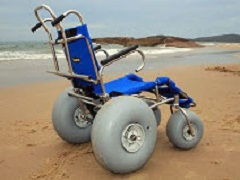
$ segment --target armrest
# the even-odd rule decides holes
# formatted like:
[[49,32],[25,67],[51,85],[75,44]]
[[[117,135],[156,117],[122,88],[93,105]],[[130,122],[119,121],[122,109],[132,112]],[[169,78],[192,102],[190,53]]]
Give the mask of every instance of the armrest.
[[98,44],[94,46],[93,49],[93,50],[95,53],[102,52],[105,54],[106,58],[110,57],[109,56],[108,52],[106,50],[102,49],[102,48],[100,44]]
[[101,61],[101,65],[104,66],[122,57],[123,56],[128,54],[132,51],[136,50],[138,47],[138,45],[133,45],[135,46],[132,46],[128,48],[124,49],[113,55],[112,55]]
[[97,45],[93,47],[93,51],[96,51],[101,49],[101,45]]
[[136,49],[138,48],[138,45],[134,45],[136,46],[132,46],[128,48],[122,50],[116,54],[112,55],[113,56],[110,56],[103,60],[101,62],[102,67],[101,68],[100,73],[101,77],[103,74],[104,68],[109,65],[113,63],[113,62],[125,57],[126,56],[131,53],[136,52],[142,57],[142,64],[134,71],[138,72],[142,70],[144,68],[145,64],[145,57],[144,53],[140,50]]

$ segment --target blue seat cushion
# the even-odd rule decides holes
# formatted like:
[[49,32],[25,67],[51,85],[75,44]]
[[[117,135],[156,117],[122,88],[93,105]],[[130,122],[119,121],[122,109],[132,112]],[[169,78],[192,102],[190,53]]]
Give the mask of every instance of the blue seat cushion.
[[[109,82],[105,83],[105,88],[107,93],[111,95],[112,94],[116,93],[116,95],[119,94],[129,95],[139,93],[143,91],[153,90],[151,89],[155,88],[156,84],[154,81],[146,82],[144,82],[142,78],[137,76],[134,74],[129,74],[125,76]],[[98,89],[95,89],[95,93],[98,94]]]
[[[190,108],[190,104],[195,102],[194,101],[194,100],[185,93],[178,87],[176,85],[169,77],[158,77],[156,80],[156,82],[158,86],[159,93],[163,96],[169,98],[173,98],[175,94],[178,94],[179,96],[179,105],[184,108]],[[172,103],[171,101],[170,104]]]

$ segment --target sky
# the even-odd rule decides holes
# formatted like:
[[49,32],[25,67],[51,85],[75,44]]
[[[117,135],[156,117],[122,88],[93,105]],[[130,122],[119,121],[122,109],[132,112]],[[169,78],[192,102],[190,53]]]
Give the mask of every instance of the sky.
[[[96,2],[93,1],[81,0],[1,0],[0,13],[0,41],[36,41],[47,40],[47,36],[43,30],[39,30],[34,35],[30,30],[33,25],[37,23],[34,13],[34,8],[42,4],[49,5],[53,10],[57,16],[68,10],[77,10],[83,15],[85,23],[87,23],[92,37],[112,37],[121,36],[142,37],[156,35],[168,35],[186,38],[193,38],[207,36],[211,36],[230,33],[240,34],[240,0],[135,0],[100,0]],[[64,21],[65,27],[73,27],[78,25],[78,20],[72,16]],[[47,13],[41,12],[42,17],[47,17]]]

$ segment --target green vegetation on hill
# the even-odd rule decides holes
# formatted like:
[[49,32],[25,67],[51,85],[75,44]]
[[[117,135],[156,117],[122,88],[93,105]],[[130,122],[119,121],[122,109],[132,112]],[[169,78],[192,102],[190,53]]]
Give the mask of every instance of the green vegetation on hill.
[[228,43],[240,43],[240,35],[238,34],[226,34],[222,35],[209,37],[203,37],[192,39],[193,40],[199,42],[213,42]]

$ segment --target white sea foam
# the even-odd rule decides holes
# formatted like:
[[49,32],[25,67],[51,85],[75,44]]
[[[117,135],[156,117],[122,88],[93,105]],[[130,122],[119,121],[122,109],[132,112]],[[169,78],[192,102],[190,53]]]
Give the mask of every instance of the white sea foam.
[[144,53],[151,55],[155,55],[166,54],[172,53],[185,52],[193,50],[189,48],[177,48],[167,47],[165,48],[160,48],[154,49],[154,48],[152,49],[144,50]]
[[212,46],[216,45],[216,43],[210,42],[198,42],[198,44],[205,46]]
[[[0,61],[21,60],[39,60],[52,59],[52,55],[50,51],[48,46],[47,46],[42,43],[32,43],[14,44],[12,45],[8,43],[9,44],[0,44]],[[163,54],[173,53],[184,52],[192,50],[193,49],[185,48],[178,48],[166,47],[162,47],[156,46],[158,47],[140,47],[139,49],[143,51],[145,55],[155,56]],[[104,49],[110,54],[108,55],[112,55],[118,52],[122,49],[124,48],[124,47],[117,45],[106,45],[108,46],[103,46],[103,50]],[[65,58],[65,56],[61,48],[56,48],[56,53],[58,58]],[[101,52],[97,52],[97,56],[101,56],[105,55]],[[130,56],[135,56],[139,54],[135,53]]]
[[[141,47],[138,49],[142,50],[145,55],[157,55],[166,54],[182,52],[187,52],[193,50],[189,48],[172,48],[174,47],[159,48],[155,47],[151,48],[147,47],[149,48],[144,48]],[[107,49],[108,54],[111,55],[112,55],[120,51],[122,49]],[[97,53],[98,56],[102,56],[105,54],[101,51]],[[138,55],[136,54],[132,54],[132,56],[134,55]]]
[[[35,54],[30,52],[29,54],[29,52],[17,51],[13,52],[9,51],[3,51],[1,52],[0,53],[0,61],[4,61],[19,60],[39,60],[52,59],[52,54],[48,53],[50,54],[37,54],[37,53]],[[61,54],[58,53],[58,57],[60,58],[64,58],[64,54],[63,53]]]

